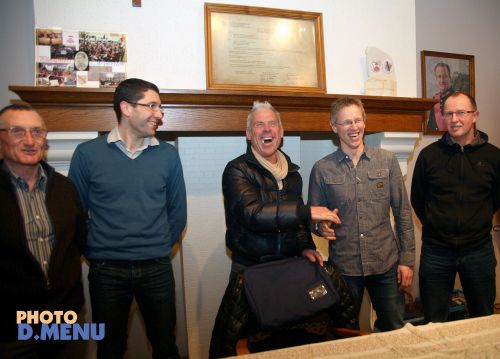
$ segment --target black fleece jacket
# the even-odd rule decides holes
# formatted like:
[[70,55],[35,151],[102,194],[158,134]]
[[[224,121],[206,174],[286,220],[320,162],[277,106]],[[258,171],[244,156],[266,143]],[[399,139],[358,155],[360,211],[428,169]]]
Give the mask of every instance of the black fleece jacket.
[[442,247],[467,250],[476,248],[491,240],[492,215],[500,208],[500,149],[487,142],[488,136],[484,133],[476,130],[476,137],[472,143],[463,147],[453,142],[447,132],[440,140],[422,149],[416,162],[412,181],[411,200],[412,205],[422,224],[422,239],[424,244],[430,244]]

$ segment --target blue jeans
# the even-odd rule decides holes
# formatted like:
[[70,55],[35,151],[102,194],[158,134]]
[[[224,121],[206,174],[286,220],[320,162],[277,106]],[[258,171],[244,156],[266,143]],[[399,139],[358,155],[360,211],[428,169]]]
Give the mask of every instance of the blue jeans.
[[146,334],[151,344],[153,352],[153,358],[179,358],[175,337],[176,314],[175,307],[175,286],[171,262],[169,258],[162,258],[143,261],[92,261],[89,271],[89,285],[92,307],[93,323],[105,323],[105,338],[98,342],[97,358],[118,358],[122,359],[126,350],[127,342],[129,311],[134,297],[142,314],[146,329]]
[[495,269],[496,262],[492,241],[488,241],[485,245],[475,249],[466,251],[453,249],[449,249],[426,244],[423,245],[421,254],[419,275],[420,289],[425,318],[426,322],[442,322],[447,321],[449,311],[450,299],[454,285],[456,273],[458,272],[465,297],[470,317],[475,317],[493,314],[496,291]]
[[385,273],[377,275],[359,276],[343,276],[352,293],[353,298],[356,308],[356,312],[359,314],[363,297],[364,289],[367,289],[374,308],[377,315],[377,319],[375,323],[375,327],[382,331],[387,331],[397,329],[403,327],[403,322],[405,310],[404,301],[404,294],[399,288],[397,280],[397,262],[390,270]]

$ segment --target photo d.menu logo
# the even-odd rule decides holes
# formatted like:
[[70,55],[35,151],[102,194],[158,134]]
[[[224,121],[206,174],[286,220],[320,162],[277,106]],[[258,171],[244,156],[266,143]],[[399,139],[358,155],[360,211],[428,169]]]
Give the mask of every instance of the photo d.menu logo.
[[[103,339],[105,334],[105,327],[104,323],[77,323],[78,317],[74,311],[17,311],[16,320],[18,327],[18,340],[27,340],[31,339],[38,340],[63,340],[67,341],[74,340],[87,340],[92,339],[97,341]],[[40,325],[38,334],[34,332],[33,325]]]

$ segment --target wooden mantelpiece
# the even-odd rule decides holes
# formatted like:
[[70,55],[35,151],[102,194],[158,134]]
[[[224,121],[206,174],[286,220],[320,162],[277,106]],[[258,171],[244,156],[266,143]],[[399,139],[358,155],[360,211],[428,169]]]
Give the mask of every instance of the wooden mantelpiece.
[[[166,118],[160,131],[168,131],[184,136],[194,135],[201,136],[210,136],[243,133],[246,125],[246,116],[254,100],[267,100],[281,112],[286,134],[323,134],[330,133],[329,120],[329,110],[331,103],[341,95],[325,95],[306,93],[196,90],[161,90],[161,99]],[[117,123],[112,107],[113,89],[13,86],[9,86],[10,90],[18,94],[21,99],[36,108],[44,118],[50,131],[108,131]],[[437,102],[432,99],[389,97],[358,96],[363,102],[368,116],[367,132],[422,132],[426,112]]]

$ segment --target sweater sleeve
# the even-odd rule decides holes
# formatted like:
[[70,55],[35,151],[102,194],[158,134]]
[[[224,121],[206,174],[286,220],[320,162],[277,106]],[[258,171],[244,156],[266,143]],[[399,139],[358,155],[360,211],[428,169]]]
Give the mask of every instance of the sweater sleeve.
[[71,160],[70,167],[68,175],[69,179],[73,182],[77,189],[79,193],[82,202],[83,208],[85,213],[88,213],[88,194],[89,184],[88,171],[88,167],[85,162],[85,157],[79,144],[74,153]]
[[76,236],[75,238],[76,244],[81,254],[83,254],[85,248],[87,236],[87,226],[86,222],[87,218],[83,209],[79,195],[77,190],[73,188],[74,194],[73,199],[75,203],[77,210],[77,217],[75,220],[75,225],[76,231],[75,229]]
[[183,173],[182,165],[177,151],[174,151],[175,154],[170,162],[171,168],[169,179],[167,186],[167,196],[166,200],[169,226],[171,231],[171,241],[170,245],[173,245],[179,238],[186,225],[187,219],[187,204],[185,183]]

